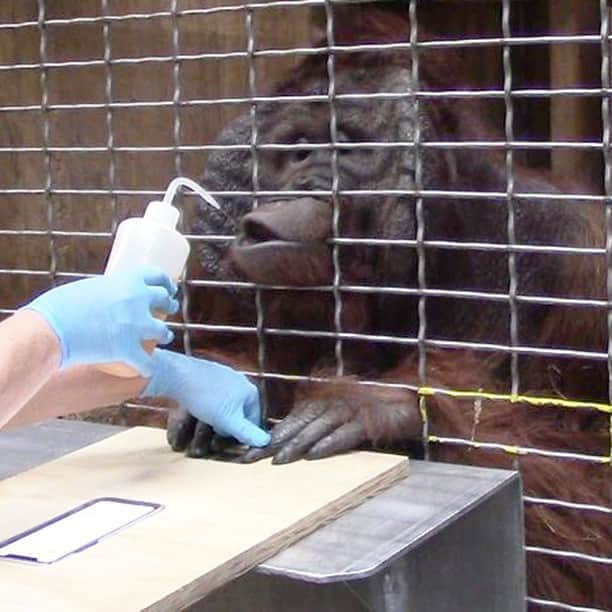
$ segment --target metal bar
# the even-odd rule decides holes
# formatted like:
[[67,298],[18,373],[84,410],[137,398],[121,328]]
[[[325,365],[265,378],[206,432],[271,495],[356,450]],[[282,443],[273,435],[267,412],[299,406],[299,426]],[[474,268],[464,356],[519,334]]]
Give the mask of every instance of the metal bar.
[[[531,253],[555,255],[592,255],[601,256],[606,254],[605,248],[593,247],[569,247],[554,245],[510,245],[503,243],[470,242],[435,240],[424,240],[422,244],[426,248],[453,250],[472,250],[488,252],[506,253],[512,251],[519,253]],[[331,245],[335,243],[349,245],[395,246],[416,247],[416,240],[404,239],[346,238],[330,238],[325,241]],[[58,230],[50,232],[55,236],[82,238],[112,238],[112,232],[101,232]],[[190,242],[225,242],[234,238],[234,234],[224,235],[204,235],[184,234]],[[47,235],[47,230],[31,228],[33,229],[0,229],[0,235],[15,236],[38,236]],[[305,289],[298,286],[297,290]],[[252,284],[248,286],[256,286]]]
[[553,608],[560,610],[565,610],[571,612],[607,612],[604,609],[597,608],[578,606],[556,601],[546,600],[527,596],[526,601],[540,606]]
[[[519,343],[518,337],[519,323],[516,296],[518,284],[516,257],[515,251],[509,251],[508,258],[509,288],[508,289],[510,322],[509,320],[510,343],[513,348]],[[504,76],[505,132],[506,142],[514,140],[514,106],[510,93],[512,89],[512,71],[510,46],[506,44],[503,47],[503,64]],[[507,227],[508,243],[512,245],[516,244],[514,189],[514,171],[513,150],[507,147],[505,156]],[[507,40],[512,35],[510,26],[511,8],[510,0],[503,0],[501,21],[503,38]],[[511,393],[515,396],[519,391],[519,358],[517,353],[511,352]]]
[[[485,141],[461,142],[441,141],[421,142],[419,147],[423,149],[442,150],[472,150],[476,149],[489,150],[504,150],[508,148],[514,150],[558,150],[580,150],[603,151],[603,145],[599,142],[555,142],[551,141],[531,142],[521,141],[507,142]],[[357,142],[339,142],[334,145],[330,143],[257,143],[254,150],[287,151],[306,151],[331,150],[335,147],[340,150],[373,149],[414,149],[414,142],[398,142]],[[154,145],[120,146],[113,147],[114,152],[142,153],[169,152],[245,151],[253,148],[248,144],[233,144],[229,145],[215,144],[192,145]],[[48,152],[75,153],[104,153],[108,151],[108,144],[96,146],[60,146],[54,145],[47,148]],[[17,146],[13,147],[0,147],[0,153],[42,153],[45,149],[40,146]],[[113,110],[113,104],[108,104],[107,109]]]
[[[480,200],[503,199],[504,192],[484,192],[441,190],[424,190],[420,191],[405,189],[379,189],[377,190],[340,190],[337,194],[341,196],[364,197],[369,197],[373,195],[386,196],[413,196],[452,199],[471,199]],[[210,195],[227,198],[232,197],[279,197],[294,198],[306,196],[319,197],[331,197],[331,192],[327,190],[260,190],[256,192],[248,190],[235,190],[233,191],[209,191]],[[96,195],[105,196],[111,193],[127,196],[156,196],[163,195],[164,191],[157,189],[117,189],[113,190],[101,188],[53,188],[47,192],[56,195]],[[514,198],[520,199],[549,201],[553,200],[578,203],[585,202],[597,202],[604,203],[608,197],[586,194],[518,193],[514,193]],[[13,195],[43,195],[47,193],[44,187],[38,188],[0,188],[0,194]]]
[[[42,126],[43,130],[42,135],[45,175],[45,186],[43,192],[45,196],[49,267],[48,273],[51,284],[55,286],[57,267],[57,256],[54,237],[52,233],[54,226],[54,204],[52,194],[52,178],[51,155],[48,149],[50,138],[50,123],[47,108],[49,96],[47,68],[41,67],[40,72],[41,102]],[[38,0],[38,25],[40,37],[39,51],[41,59],[41,66],[45,63],[47,55],[47,34],[45,20],[45,0]]]
[[[348,100],[398,100],[416,97],[420,99],[443,99],[450,98],[463,99],[467,98],[492,99],[504,99],[504,90],[464,90],[447,90],[427,91],[423,90],[414,94],[384,92],[355,94],[351,93],[341,94],[336,94],[335,98],[339,101]],[[202,106],[235,104],[244,105],[252,102],[287,103],[305,102],[320,103],[328,101],[326,96],[317,94],[305,94],[303,95],[258,96],[254,99],[250,97],[225,97],[182,100],[181,106]],[[515,89],[512,93],[512,98],[546,98],[575,96],[602,97],[609,95],[612,91],[608,88],[567,88],[563,89],[531,89],[525,90]],[[103,109],[107,107],[107,103],[76,102],[48,105],[47,111],[80,110],[88,110]],[[116,101],[111,105],[116,108],[171,107],[175,104],[171,100],[150,100],[148,101]],[[34,104],[26,105],[10,105],[0,106],[0,112],[25,112],[41,110],[41,106]]]
[[[456,445],[479,449],[498,450],[511,454],[518,455],[533,455],[566,460],[577,460],[590,463],[605,464],[609,464],[609,458],[604,456],[588,455],[577,453],[554,451],[550,451],[537,448],[476,441],[458,438],[430,436],[430,441],[435,443]],[[564,551],[551,551],[551,553],[561,553],[559,556],[575,556],[576,559],[584,557],[578,553],[562,554]],[[537,549],[534,547],[525,547],[527,551],[547,553],[549,549]],[[598,557],[583,559],[585,560],[601,562],[602,558]]]
[[586,561],[596,563],[600,563],[606,565],[612,565],[612,558],[607,557],[603,557],[576,552],[552,549],[530,546],[526,546],[525,549],[527,552],[559,557],[564,558],[569,558],[582,561]]
[[[325,0],[275,0],[274,2],[246,3],[241,4],[223,5],[209,8],[187,9],[179,12],[178,15],[183,16],[209,15],[228,12],[241,12],[248,9],[253,10],[279,7],[312,6],[322,6]],[[123,15],[116,15],[111,17],[111,21],[144,20],[172,17],[172,11],[157,11],[148,13],[130,13]],[[76,17],[74,18],[58,18],[48,21],[52,25],[68,25],[90,23],[96,23],[100,21],[100,17]],[[22,27],[32,27],[38,24],[34,21],[24,21],[22,22],[11,22],[0,24],[0,29],[14,29]],[[336,3],[341,3],[342,0],[335,0]],[[353,0],[343,0],[347,3]]]
[[536,505],[542,505],[582,511],[593,512],[597,512],[607,514],[612,514],[612,508],[596,505],[581,503],[569,502],[560,500],[552,499],[539,498],[528,496],[523,496],[524,502]]
[[[385,287],[353,285],[340,285],[339,290],[348,293],[403,295],[416,296],[443,297],[447,298],[503,302],[508,300],[508,295],[504,293],[493,293],[470,291],[434,289],[424,289],[387,286]],[[185,280],[186,285],[194,287],[213,287],[247,289],[261,289],[279,291],[289,291],[331,293],[334,289],[333,285],[325,286],[307,286],[301,287],[285,285],[265,285],[242,281],[225,281],[201,279]],[[612,307],[612,303],[605,300],[599,300],[542,296],[528,296],[516,295],[517,302],[531,304],[568,306],[607,309]],[[21,275],[44,276],[48,275],[48,270],[42,270],[11,268],[0,268],[0,275]],[[79,278],[92,277],[97,275],[75,272],[57,271],[55,275],[59,278]],[[47,235],[46,231],[40,231],[35,235]],[[64,232],[55,232],[60,235],[74,235]],[[111,234],[104,234],[105,238]]]
[[[500,344],[449,340],[427,339],[424,344],[428,347],[446,348],[456,350],[471,350],[489,352],[500,352],[509,353],[515,349],[519,354],[546,357],[557,357],[583,359],[590,359],[598,361],[607,361],[607,353],[572,349],[558,349],[550,347],[516,346],[515,348]],[[339,333],[321,330],[309,330],[286,328],[267,328],[267,334],[282,337],[299,337],[337,340],[338,336],[344,340],[355,340],[385,343],[408,346],[416,346],[418,341],[417,337],[394,336],[343,332]],[[189,329],[222,333],[256,334],[257,329],[253,326],[189,323]],[[70,273],[64,273],[61,277],[70,278],[82,278],[84,274]],[[184,324],[170,322],[169,326],[176,329],[181,329]],[[15,309],[6,309],[11,314]]]
[[[503,243],[471,242],[436,240],[424,240],[422,243],[425,248],[452,250],[474,250],[488,252],[505,253],[512,251],[519,253],[531,253],[555,255],[587,255],[602,256],[606,254],[605,248],[595,247],[570,247],[555,245],[524,245],[520,244],[510,245]],[[342,238],[330,238],[325,241],[330,244],[388,246],[416,247],[416,240],[410,239],[385,239],[340,237]],[[50,232],[55,236],[83,238],[112,238],[112,232],[71,231],[67,230],[54,230]],[[222,235],[198,235],[185,233],[185,237],[192,242],[225,242],[234,238],[234,234]],[[47,235],[47,230],[30,228],[32,229],[0,229],[0,235],[13,236],[38,236]],[[297,290],[310,289],[297,287]],[[244,286],[255,286],[254,284]]]
[[[250,136],[251,170],[251,181],[254,192],[258,192],[260,187],[259,174],[259,166],[258,143],[259,138],[257,108],[257,102],[254,101],[257,94],[256,63],[255,57],[256,51],[256,46],[253,9],[248,8],[245,14],[245,24],[247,36],[248,71],[249,94],[252,99],[250,106],[251,132]],[[265,314],[262,287],[256,286],[255,291],[257,349],[257,357],[258,373],[266,372],[266,339]],[[261,378],[260,394],[262,405],[262,418],[264,423],[270,412],[268,382],[266,378]],[[252,202],[252,210],[258,209],[259,199],[255,195]]]
[[[336,93],[335,56],[329,49],[335,45],[333,7],[330,0],[325,0],[326,38],[328,48],[327,53],[327,65],[328,87],[329,127],[330,141],[332,145],[330,158],[332,178],[331,194],[332,212],[332,235],[335,240],[340,236],[339,224],[340,216],[339,181],[338,150],[336,146],[338,141],[337,128]],[[334,349],[337,376],[343,376],[344,372],[343,346],[341,337],[342,327],[342,299],[339,287],[341,280],[341,272],[339,254],[339,244],[335,242],[332,247],[334,316],[334,327],[337,334]]]
[[[418,289],[420,293],[417,306],[418,322],[418,336],[417,340],[418,360],[418,376],[420,386],[427,386],[427,348],[425,343],[427,336],[427,320],[426,311],[427,303],[425,291],[427,287],[426,268],[426,251],[424,246],[425,232],[424,198],[417,197],[415,203],[416,230],[417,272]],[[412,88],[414,94],[420,90],[419,63],[417,0],[410,0],[409,7],[410,28],[409,35],[409,41],[411,46]],[[415,163],[415,189],[420,192],[423,188],[423,177],[422,158],[420,146],[421,142],[420,101],[416,94],[413,99],[415,118],[413,139]],[[422,423],[421,432],[421,437],[424,447],[424,457],[427,461],[430,457],[429,440],[429,420],[426,397],[419,397],[419,409]]]
[[[514,349],[520,354],[547,357],[557,357],[585,359],[590,359],[601,361],[607,361],[607,353],[592,351],[569,349],[559,349],[548,347],[521,346],[511,347],[502,344],[434,339],[427,339],[424,346],[462,350],[472,350],[488,352],[498,352],[511,353]],[[298,337],[337,340],[339,336],[342,340],[358,340],[370,342],[378,342],[408,346],[416,346],[419,340],[415,337],[343,332],[339,333],[322,330],[310,330],[286,328],[270,328],[266,330],[268,335],[273,335],[283,337]],[[223,333],[255,334],[257,330],[255,326],[241,325],[230,325],[190,323],[191,329]],[[182,324],[169,323],[169,327],[180,328]]]
[[[369,197],[373,195],[388,196],[407,196],[452,199],[460,198],[464,199],[487,200],[494,199],[501,200],[505,199],[505,192],[491,192],[440,190],[391,189],[359,190],[345,190],[339,189],[338,196]],[[331,190],[261,190],[257,191],[245,190],[221,191],[209,191],[210,195],[221,197],[281,197],[294,198],[306,196],[319,197],[331,197]],[[113,190],[100,188],[56,188],[49,191],[52,195],[99,195],[104,196],[111,193],[128,196],[156,196],[163,195],[164,191],[157,189],[117,189]],[[607,202],[607,196],[584,194],[545,193],[524,193],[514,192],[514,199],[553,201],[562,201],[578,203],[585,202]],[[21,195],[43,195],[48,192],[43,188],[0,188],[0,194]]]
[[[611,110],[609,97],[602,98],[602,137],[604,164],[604,183],[605,193],[608,198],[605,209],[606,217],[607,284],[608,302],[612,296],[612,181],[611,122],[610,114]],[[600,0],[601,28],[601,52],[602,56],[601,69],[602,86],[610,86],[610,61],[609,34],[610,28],[609,19],[610,15],[607,0]],[[612,401],[612,309],[608,309],[608,385],[609,401]],[[609,420],[609,455],[612,463],[612,414]]]
[[[596,35],[565,35],[559,36],[486,38],[422,41],[417,44],[417,49],[445,49],[454,48],[458,49],[492,47],[562,44],[593,44],[601,42],[601,37]],[[96,58],[81,60],[27,62],[8,64],[0,64],[0,71],[38,70],[43,67],[57,69],[103,65],[103,60]],[[412,50],[412,44],[408,43],[373,43],[354,45],[329,45],[329,51],[335,55],[362,53],[402,51]],[[255,57],[269,57],[326,55],[328,47],[295,47],[262,49],[255,52]],[[181,61],[193,61],[235,59],[247,59],[248,51],[227,51],[225,52],[207,52],[192,54],[182,54],[177,58]],[[151,55],[149,56],[121,57],[113,59],[113,64],[134,65],[146,63],[171,63],[174,58],[170,55]],[[98,20],[115,21],[110,16]],[[46,25],[53,25],[52,19]]]
[[[229,5],[224,5],[208,8],[188,9],[178,12],[178,16],[197,16],[241,12],[247,9],[256,10],[263,10],[271,8],[305,6],[315,7],[324,5],[325,0],[278,0],[272,3],[248,3]],[[593,35],[550,35],[546,36],[514,37],[516,44],[544,44],[571,42],[600,43],[600,37]],[[124,15],[114,15],[107,17],[111,22],[134,21],[147,21],[172,17],[172,11],[157,11],[148,13],[128,13]],[[501,38],[489,38],[434,41],[420,44],[428,44],[443,47],[458,45],[464,43],[472,45],[495,44],[500,46],[504,44]],[[103,18],[95,16],[91,17],[58,18],[48,20],[49,26],[58,26],[99,23]],[[21,21],[0,23],[0,30],[12,30],[37,26],[37,21]]]
[[[458,299],[484,300],[502,302],[508,300],[508,295],[504,293],[494,293],[458,290],[426,289],[387,286],[383,287],[363,285],[340,285],[339,290],[346,292],[419,296],[422,294],[433,297],[444,297]],[[184,281],[189,285],[196,287],[213,287],[255,289],[259,288],[268,290],[283,291],[318,292],[333,292],[333,285],[313,286],[266,285],[243,281],[227,281],[200,279]],[[528,296],[516,295],[517,301],[532,304],[569,306],[599,308],[607,308],[612,307],[612,302],[605,300],[599,300],[542,296]],[[0,275],[34,275],[43,276],[48,275],[48,270],[9,268],[0,269]],[[76,272],[57,271],[56,277],[77,278],[93,277],[97,274],[88,274]],[[56,235],[67,236],[82,235],[65,232],[55,232]],[[34,234],[43,236],[47,235],[47,231],[41,230]],[[19,231],[13,231],[11,235],[20,235]],[[102,237],[111,237],[108,232]]]
[[[113,76],[111,63],[112,55],[110,24],[108,20],[103,22],[103,36],[105,68],[105,93],[107,106],[106,113],[107,142],[105,149],[109,155],[108,179],[110,192],[111,224],[111,233],[114,234],[118,223],[117,216],[117,207],[118,201],[117,196],[114,192],[116,185],[116,165],[114,140],[113,117],[114,109],[112,105],[113,101]],[[109,14],[108,0],[101,0],[101,4],[102,14],[106,16]],[[48,150],[55,152],[52,147]]]
[[[172,0],[171,6],[172,20],[172,34],[173,68],[172,72],[173,84],[173,136],[174,164],[176,176],[182,176],[182,152],[181,148],[182,138],[181,109],[181,58],[180,47],[179,0]],[[187,355],[192,355],[191,337],[189,325],[190,321],[190,291],[186,281],[187,270],[184,269],[181,279],[182,292],[181,309],[181,315],[185,324],[182,336],[184,351]],[[181,206],[180,227],[184,234],[188,231],[188,226],[184,208]]]
[[[339,290],[348,293],[400,295],[406,295],[418,297],[422,294],[432,297],[503,302],[508,300],[508,295],[504,293],[499,294],[483,292],[454,290],[406,288],[389,286],[385,287],[350,285],[340,285]],[[292,291],[326,293],[332,293],[334,289],[333,285],[325,286],[300,287],[280,285],[264,285],[241,281],[223,281],[202,279],[185,281],[187,285],[194,287],[213,287],[247,289],[261,289],[279,291]],[[516,295],[517,302],[529,304],[569,306],[607,309],[612,307],[612,303],[605,300],[596,300],[573,298],[556,298],[545,296],[526,296]],[[42,270],[10,268],[12,269],[0,269],[0,275],[23,275],[44,276],[48,275],[48,271]],[[97,275],[74,272],[59,271],[55,274],[59,278],[79,278],[92,277]],[[45,231],[40,235],[46,235]]]
[[[105,69],[104,73],[105,77],[105,100],[107,104],[105,111],[106,128],[107,136],[106,149],[109,157],[108,162],[108,184],[110,191],[109,198],[110,202],[110,225],[111,235],[114,236],[118,225],[118,198],[114,191],[116,187],[116,155],[114,135],[114,114],[115,110],[113,106],[113,69],[111,64],[112,60],[112,43],[110,27],[110,22],[106,19],[103,23],[103,37]],[[101,0],[101,11],[103,16],[109,16],[109,11],[108,0]],[[118,409],[122,411],[126,409],[126,405],[123,401]]]
[[[599,88],[595,89],[548,89],[514,90],[511,95],[516,98],[549,98],[575,96],[601,97],[611,94],[609,90]],[[450,98],[455,99],[473,98],[493,100],[503,98],[503,91],[497,90],[483,90],[465,89],[463,90],[433,91],[422,91],[411,95],[420,99]],[[271,96],[256,96],[255,101],[260,102],[284,104],[305,102],[310,103],[320,103],[325,101],[325,96],[317,94],[288,94]],[[185,106],[244,105],[253,99],[248,97],[232,96],[234,97],[202,98],[184,99],[181,104]],[[376,93],[352,94],[337,94],[336,100],[401,100],[407,98],[408,94],[393,92],[380,92]],[[74,110],[92,110],[105,108],[107,104],[103,102],[75,102],[49,105],[48,110],[53,111]],[[169,100],[142,100],[140,101],[117,101],[112,104],[115,108],[170,107],[173,103]],[[0,112],[16,112],[37,111],[41,109],[40,105],[30,104],[26,105],[10,105],[0,106]]]

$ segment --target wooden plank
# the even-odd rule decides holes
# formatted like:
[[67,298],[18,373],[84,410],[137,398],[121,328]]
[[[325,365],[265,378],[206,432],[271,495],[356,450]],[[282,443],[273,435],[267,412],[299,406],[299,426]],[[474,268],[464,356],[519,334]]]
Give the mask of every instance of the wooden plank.
[[135,610],[176,610],[198,600],[209,592],[250,569],[327,521],[407,475],[407,458],[392,455],[360,452],[313,462],[303,461],[283,466],[272,466],[269,461],[246,465],[188,459],[168,449],[163,430],[135,428],[0,483],[0,541],[101,495],[162,503],[165,509],[86,550],[44,567],[0,560],[0,610],[8,611]]
[[[598,96],[586,97],[559,96],[551,98],[551,141],[566,141],[593,142],[601,140],[601,102]],[[550,45],[550,88],[600,88],[601,55],[599,46],[577,43]],[[550,0],[550,32],[556,35],[590,34],[599,32],[600,12],[599,3],[592,0],[581,2],[573,0]],[[601,154],[577,149],[552,151],[552,172],[554,177],[562,181],[572,178],[599,193],[602,183],[602,173]]]

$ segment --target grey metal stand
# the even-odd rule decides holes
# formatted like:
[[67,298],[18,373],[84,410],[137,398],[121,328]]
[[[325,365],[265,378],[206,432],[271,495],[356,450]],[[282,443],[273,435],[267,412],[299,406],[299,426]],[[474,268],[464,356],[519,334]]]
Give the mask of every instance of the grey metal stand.
[[[289,610],[293,612],[366,610],[430,612],[514,612],[525,608],[525,570],[520,480],[516,472],[416,461],[411,461],[408,478],[352,510],[191,607],[189,612],[204,611]],[[73,421],[52,421],[15,431],[0,432],[0,478],[4,478],[117,433],[121,428]],[[314,483],[296,483],[296,494],[307,495],[307,486],[316,487]]]

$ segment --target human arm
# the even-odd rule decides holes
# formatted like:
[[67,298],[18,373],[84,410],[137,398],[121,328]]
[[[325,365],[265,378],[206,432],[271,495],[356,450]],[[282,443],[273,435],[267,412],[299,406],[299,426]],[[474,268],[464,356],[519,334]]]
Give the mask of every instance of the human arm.
[[99,277],[58,287],[40,296],[4,323],[0,339],[3,348],[0,363],[0,428],[9,421],[14,425],[85,410],[126,400],[142,392],[145,380],[141,378],[125,381],[84,366],[121,360],[137,368],[142,375],[151,375],[143,395],[173,399],[195,416],[213,426],[220,435],[232,435],[248,445],[263,446],[269,441],[269,435],[258,427],[261,416],[257,389],[240,373],[221,365],[157,349],[152,356],[145,352],[141,342],[148,339],[168,343],[173,336],[164,323],[153,318],[151,311],[175,312],[179,305],[172,297],[175,288],[164,274],[156,269],[143,269],[107,277]]
[[61,351],[58,339],[42,317],[33,311],[21,311],[0,323],[0,428],[12,418],[23,405],[41,389],[57,369],[61,359]]
[[55,374],[10,422],[8,426],[17,426],[70,413],[77,413],[98,407],[120,403],[134,397],[151,397],[168,399],[190,412],[197,418],[213,426],[220,435],[230,435],[251,446],[265,446],[269,440],[269,435],[259,427],[261,419],[258,391],[245,376],[230,368],[216,363],[156,348],[153,355],[153,375],[149,381],[141,377],[126,379],[106,374],[90,366],[75,367]]
[[172,297],[175,291],[173,283],[162,271],[155,268],[141,268],[129,272],[93,278],[62,285],[42,294],[0,325],[0,428],[13,417],[49,380],[56,371],[72,367],[76,364],[91,364],[117,361],[127,363],[143,374],[151,374],[152,357],[143,350],[142,341],[149,340],[165,343],[172,339],[172,334],[164,323],[153,318],[152,309],[168,313],[176,312],[179,303]]
[[27,403],[13,417],[4,428],[17,427],[52,418],[91,410],[100,407],[120,404],[125,401],[139,396],[148,381],[142,377],[122,378],[107,374],[92,366],[78,366],[60,371],[56,371],[53,375]]

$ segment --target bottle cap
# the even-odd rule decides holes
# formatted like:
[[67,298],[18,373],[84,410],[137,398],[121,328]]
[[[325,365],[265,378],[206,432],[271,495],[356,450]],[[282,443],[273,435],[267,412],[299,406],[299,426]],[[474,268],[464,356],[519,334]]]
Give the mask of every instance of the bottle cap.
[[177,208],[161,201],[151,201],[148,205],[145,211],[144,218],[155,222],[175,230],[180,214]]

